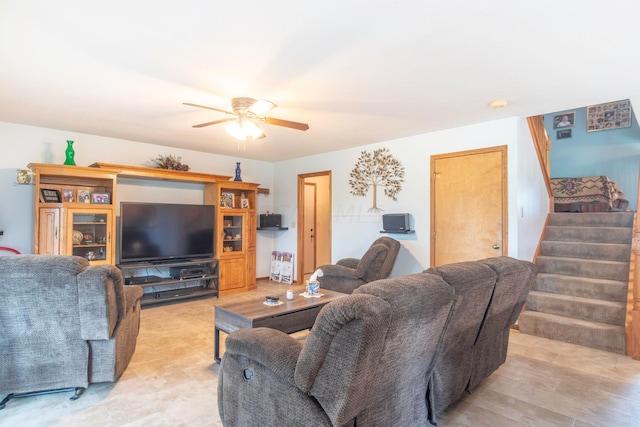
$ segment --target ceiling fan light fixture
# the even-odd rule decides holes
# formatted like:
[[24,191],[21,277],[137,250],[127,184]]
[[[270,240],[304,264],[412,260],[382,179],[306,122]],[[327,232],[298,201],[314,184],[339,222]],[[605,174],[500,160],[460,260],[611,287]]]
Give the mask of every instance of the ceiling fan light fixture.
[[265,137],[264,132],[258,125],[260,123],[304,131],[309,130],[309,124],[302,123],[265,116],[265,114],[277,106],[272,102],[265,100],[256,100],[252,98],[244,97],[238,97],[231,100],[232,111],[225,109],[190,103],[182,103],[186,105],[221,112],[236,118],[229,117],[195,125],[192,127],[199,128],[224,123],[226,131],[234,138],[243,141],[248,137],[256,139]]
[[253,139],[257,139],[258,138],[264,134],[263,130],[254,123],[254,122],[248,120],[246,121],[245,121],[242,127],[245,136],[250,137]]
[[246,137],[239,123],[239,122],[234,120],[234,121],[228,123],[224,126],[226,131],[234,138],[243,141],[247,138]]
[[243,141],[248,137],[255,139],[259,138],[264,134],[263,130],[250,120],[244,120],[242,125],[239,120],[235,120],[230,122],[225,125],[225,129],[230,135],[236,139]]

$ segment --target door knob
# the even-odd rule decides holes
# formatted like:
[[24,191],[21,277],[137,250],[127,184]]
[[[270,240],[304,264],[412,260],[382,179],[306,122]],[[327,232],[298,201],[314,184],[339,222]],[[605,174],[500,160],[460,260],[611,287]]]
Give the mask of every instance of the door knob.
[[500,249],[500,245],[498,244],[493,244],[492,247],[494,249]]

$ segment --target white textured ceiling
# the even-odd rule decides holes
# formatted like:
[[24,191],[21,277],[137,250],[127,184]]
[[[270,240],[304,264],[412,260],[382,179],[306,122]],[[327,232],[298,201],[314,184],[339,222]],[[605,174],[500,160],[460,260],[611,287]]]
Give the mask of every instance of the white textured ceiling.
[[[241,96],[268,99],[279,105],[269,115],[310,124],[306,132],[264,125],[267,138],[244,144],[241,157],[272,161],[294,158],[506,117],[535,115],[626,98],[640,99],[639,19],[640,5],[637,1],[463,0],[291,1],[136,0],[103,2],[80,0],[0,0],[0,121],[39,126],[236,156],[238,145],[220,125],[197,129],[190,126],[223,118],[225,114],[181,105],[188,102],[229,109],[231,98]],[[509,100],[509,107],[491,111],[487,102],[501,98]]]

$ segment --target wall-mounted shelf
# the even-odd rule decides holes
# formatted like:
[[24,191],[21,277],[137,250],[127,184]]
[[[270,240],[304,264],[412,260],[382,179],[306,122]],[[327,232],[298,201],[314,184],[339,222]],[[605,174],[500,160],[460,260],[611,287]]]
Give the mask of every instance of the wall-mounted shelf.
[[287,230],[290,228],[286,227],[261,227],[263,228],[258,227],[257,230],[260,231],[280,231]]
[[391,234],[410,234],[415,233],[415,230],[381,230],[380,233]]

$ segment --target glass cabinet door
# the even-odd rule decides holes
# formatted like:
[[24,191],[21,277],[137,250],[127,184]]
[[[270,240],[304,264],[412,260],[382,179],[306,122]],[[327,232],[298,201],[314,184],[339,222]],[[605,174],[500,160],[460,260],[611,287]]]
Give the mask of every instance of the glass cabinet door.
[[112,237],[111,234],[112,210],[69,209],[68,215],[67,242],[68,253],[75,256],[79,256],[87,258],[93,264],[101,264],[112,263],[111,254]]
[[223,253],[244,252],[246,249],[244,239],[244,214],[223,214],[223,228],[222,240],[223,238],[222,247]]

